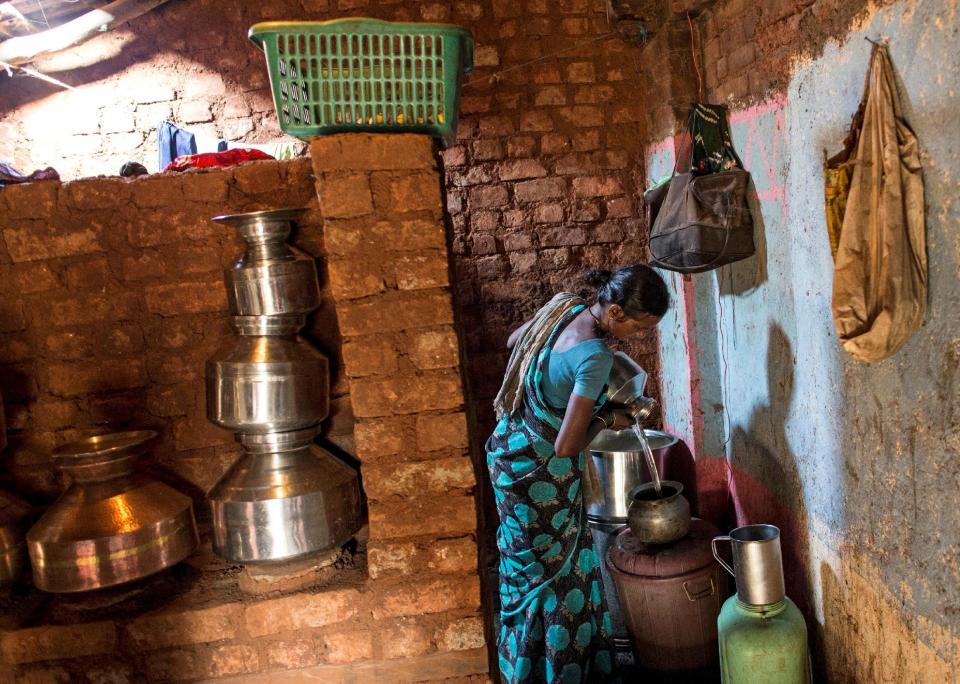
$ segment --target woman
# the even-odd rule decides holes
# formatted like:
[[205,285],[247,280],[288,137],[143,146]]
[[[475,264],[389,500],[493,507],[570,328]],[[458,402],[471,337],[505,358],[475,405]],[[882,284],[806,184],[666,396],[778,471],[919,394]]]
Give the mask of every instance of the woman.
[[633,424],[628,415],[602,407],[614,356],[601,337],[627,338],[656,325],[670,304],[664,281],[650,268],[639,263],[616,271],[590,270],[585,280],[598,291],[593,305],[572,294],[562,292],[510,336],[507,345],[513,350],[503,385],[495,403],[499,423],[486,444],[488,466],[500,518],[497,540],[500,553],[500,628],[497,645],[503,682],[557,682],[565,684],[611,680],[615,661],[609,643],[611,627],[602,589],[599,562],[589,531],[584,524],[581,483],[584,460],[583,450],[602,428],[623,429]]

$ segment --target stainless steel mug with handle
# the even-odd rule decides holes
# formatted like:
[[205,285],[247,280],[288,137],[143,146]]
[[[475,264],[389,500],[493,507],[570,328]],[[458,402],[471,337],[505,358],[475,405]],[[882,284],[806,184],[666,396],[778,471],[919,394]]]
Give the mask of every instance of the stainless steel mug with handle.
[[[785,590],[780,542],[780,530],[776,526],[765,524],[756,524],[739,527],[733,530],[729,536],[717,536],[711,542],[714,557],[729,573],[735,577],[738,597],[741,602],[754,606],[777,604],[785,598]],[[732,550],[733,564],[732,568],[719,556],[717,542],[730,541]]]

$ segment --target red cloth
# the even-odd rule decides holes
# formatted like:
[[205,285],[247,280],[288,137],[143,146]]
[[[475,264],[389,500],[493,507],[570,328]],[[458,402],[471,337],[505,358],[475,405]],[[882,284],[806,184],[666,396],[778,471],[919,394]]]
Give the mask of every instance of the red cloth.
[[239,148],[215,153],[203,153],[176,157],[163,171],[185,171],[191,169],[226,167],[249,161],[260,160],[275,160],[274,157],[259,150],[247,148]]
[[35,171],[29,175],[24,175],[8,164],[0,161],[0,187],[8,185],[38,181],[43,180],[59,180],[59,176],[57,171],[51,167]]

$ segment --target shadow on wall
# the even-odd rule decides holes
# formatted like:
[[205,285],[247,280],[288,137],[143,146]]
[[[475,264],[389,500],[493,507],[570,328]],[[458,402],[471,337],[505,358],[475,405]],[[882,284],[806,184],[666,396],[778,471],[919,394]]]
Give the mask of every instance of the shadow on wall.
[[[751,175],[747,193],[748,202],[754,225],[754,233],[755,253],[752,257],[735,262],[719,269],[718,274],[720,295],[744,295],[751,292],[766,282],[768,278],[766,232],[762,209],[756,186]],[[728,277],[724,277],[725,270]]]
[[736,525],[763,523],[773,524],[780,528],[787,593],[794,600],[810,621],[813,592],[809,570],[808,524],[796,456],[790,450],[786,433],[786,423],[793,395],[795,359],[791,345],[780,326],[772,325],[769,331],[767,371],[769,405],[757,407],[752,414],[746,429],[738,426],[733,435],[731,447],[731,509],[728,513]]

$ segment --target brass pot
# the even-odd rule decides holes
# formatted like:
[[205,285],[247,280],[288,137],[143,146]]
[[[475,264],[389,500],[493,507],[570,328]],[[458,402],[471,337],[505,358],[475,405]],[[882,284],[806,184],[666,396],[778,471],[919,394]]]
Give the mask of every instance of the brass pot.
[[136,462],[145,452],[147,443],[157,436],[154,431],[134,431],[95,436],[68,444],[54,451],[54,464],[72,477],[73,483],[28,532],[27,545],[33,568],[34,583],[41,590],[60,593],[84,591],[112,586],[149,576],[186,558],[198,546],[198,536],[190,498],[135,468]]
[[688,534],[691,524],[690,504],[682,494],[683,486],[680,482],[666,480],[661,482],[662,490],[658,497],[653,483],[644,483],[633,488],[628,495],[631,501],[628,513],[628,525],[639,540],[648,544],[667,544],[683,538]]

